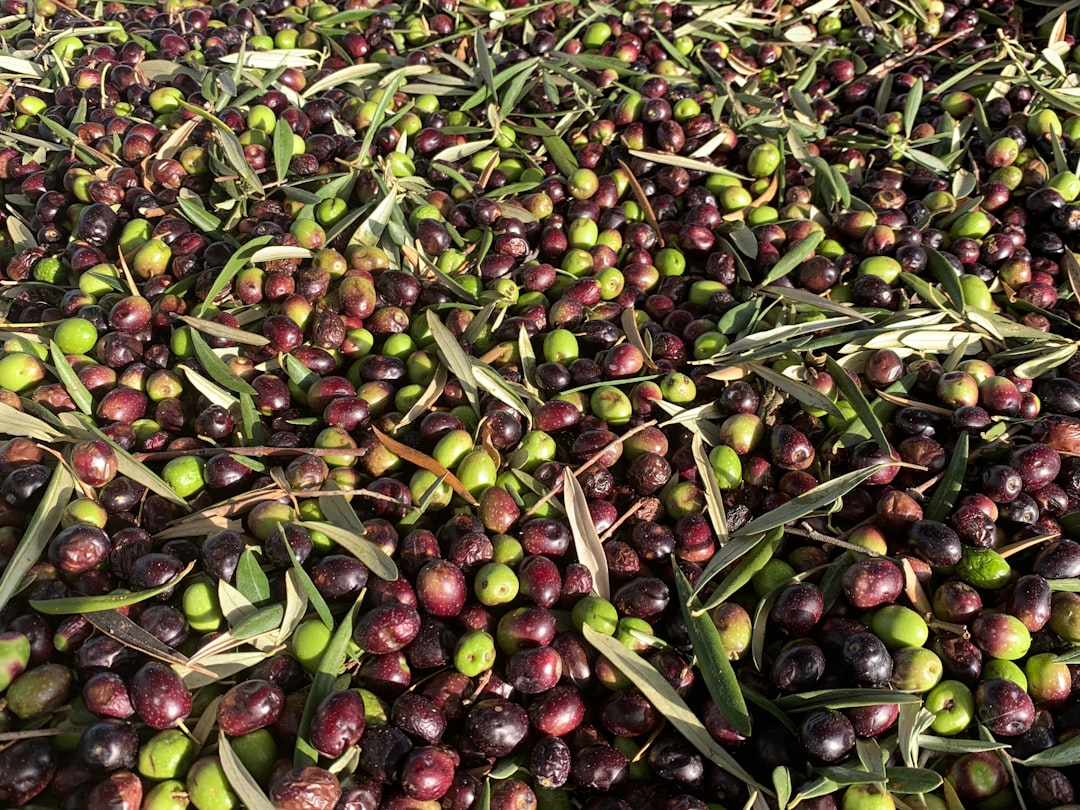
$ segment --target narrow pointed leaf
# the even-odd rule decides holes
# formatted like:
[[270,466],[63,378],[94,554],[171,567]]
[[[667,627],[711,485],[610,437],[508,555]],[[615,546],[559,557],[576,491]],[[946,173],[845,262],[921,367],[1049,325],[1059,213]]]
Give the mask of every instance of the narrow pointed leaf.
[[752,551],[744,556],[739,563],[715,589],[704,606],[704,610],[710,610],[729,600],[755,576],[770,561],[782,542],[783,532],[777,529],[765,533],[757,538]]
[[63,434],[43,420],[33,415],[17,409],[5,403],[0,402],[0,433],[11,436],[30,438],[38,441],[53,442],[57,441]]
[[235,581],[236,587],[251,603],[256,605],[269,599],[270,595],[270,587],[268,579],[251,549],[245,549],[240,556],[235,573]]
[[87,619],[95,628],[130,648],[149,656],[170,664],[188,665],[187,657],[162,642],[127,616],[115,610],[93,611],[85,614]]
[[72,498],[74,481],[64,465],[58,464],[54,469],[48,485],[14,553],[0,576],[0,609],[4,608],[24,583],[24,579],[43,554],[59,525],[62,511]]
[[936,486],[930,502],[925,512],[926,519],[938,521],[943,520],[951,511],[960,492],[967,469],[967,464],[969,452],[969,435],[962,431],[958,435],[950,461],[941,479]]
[[480,413],[479,394],[471,360],[461,347],[457,340],[439,319],[434,311],[428,310],[426,315],[429,328],[436,343],[438,353],[446,365],[459,381],[471,405],[478,416]]
[[384,551],[373,543],[351,531],[332,524],[319,521],[304,521],[302,525],[321,532],[355,556],[377,576],[383,579],[392,581],[397,579],[398,571],[395,563]]
[[334,683],[343,670],[348,646],[352,639],[354,622],[364,595],[362,591],[347,614],[342,618],[323,653],[306,702],[299,729],[298,742],[294,756],[294,767],[300,767],[317,764],[318,754],[306,739],[311,720],[316,708],[333,689]]
[[815,249],[825,238],[825,231],[814,231],[786,252],[768,272],[759,287],[764,287],[788,275],[804,261],[813,255]]
[[274,810],[274,806],[265,794],[263,790],[248,771],[239,757],[233,750],[228,737],[219,728],[218,745],[218,754],[225,776],[237,797],[248,810]]
[[748,737],[752,732],[749,714],[734,670],[726,652],[718,629],[710,614],[700,611],[700,603],[692,596],[690,584],[674,560],[673,568],[680,608],[683,614],[694,653],[711,697],[723,716],[738,733]]
[[815,511],[833,506],[842,497],[863,483],[876,472],[889,464],[880,464],[850,472],[820,484],[816,487],[751,521],[733,533],[732,537],[743,537],[768,531],[803,517]]
[[141,603],[166,592],[175,587],[195,567],[193,561],[169,581],[157,587],[142,591],[114,593],[97,596],[81,596],[42,600],[30,600],[31,606],[39,612],[48,615],[67,615],[112,610]]
[[692,710],[662,675],[649,663],[613,637],[602,634],[586,624],[581,628],[585,638],[597,651],[603,655],[645,695],[661,715],[701,753],[725,771],[767,795],[772,795],[772,791],[760,783],[736,761],[732,755],[713,740],[697,713]]
[[878,444],[882,451],[887,451],[891,446],[881,424],[866,398],[858,386],[845,370],[831,357],[826,357],[826,366],[837,387],[851,406],[873,440]]
[[906,704],[921,704],[921,699],[919,695],[896,690],[880,689],[836,688],[779,696],[774,703],[786,711],[797,712],[811,711],[823,708],[834,709],[851,708],[887,704],[901,705]]
[[220,385],[238,394],[246,394],[254,396],[256,392],[252,386],[233,372],[225,361],[220,358],[210,347],[200,333],[193,329],[189,334],[193,349],[197,359],[211,379]]
[[245,243],[231,256],[222,270],[218,273],[197,313],[201,316],[246,264],[250,261],[252,256],[262,247],[269,244],[273,238],[270,234],[252,239]]
[[842,418],[843,414],[835,403],[829,397],[805,383],[787,376],[766,365],[759,363],[749,363],[745,365],[765,381],[788,394],[798,401],[825,412],[838,418]]
[[589,512],[588,504],[583,490],[571,469],[565,469],[564,474],[564,503],[573,538],[578,561],[587,567],[592,575],[594,589],[600,597],[606,599],[610,598],[610,583],[606,555]]
[[92,396],[71,366],[55,341],[50,341],[50,354],[58,378],[80,411],[89,416],[93,414],[93,401]]
[[293,132],[285,118],[280,118],[276,124],[273,135],[273,153],[275,172],[278,180],[283,181],[287,180],[289,167],[293,154]]
[[703,439],[699,433],[695,433],[692,439],[692,449],[698,473],[704,485],[705,493],[710,519],[719,545],[724,546],[729,542],[729,531],[721,492],[713,469],[705,451]]
[[479,503],[459,479],[445,467],[433,458],[415,449],[396,440],[373,427],[374,434],[383,445],[394,454],[437,476],[442,477],[449,486],[470,505],[475,506]]

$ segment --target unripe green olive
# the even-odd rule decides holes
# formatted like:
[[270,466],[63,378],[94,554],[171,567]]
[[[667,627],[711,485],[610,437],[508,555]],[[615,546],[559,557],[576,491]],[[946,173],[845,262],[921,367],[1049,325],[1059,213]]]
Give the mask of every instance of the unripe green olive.
[[485,449],[475,449],[466,454],[458,464],[455,470],[457,476],[461,483],[474,497],[478,497],[484,489],[494,484],[497,476],[497,466]]

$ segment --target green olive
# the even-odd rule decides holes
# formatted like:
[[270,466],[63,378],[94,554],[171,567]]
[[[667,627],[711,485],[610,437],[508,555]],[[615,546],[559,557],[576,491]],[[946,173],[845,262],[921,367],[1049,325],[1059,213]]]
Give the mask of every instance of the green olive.
[[186,775],[198,752],[198,746],[188,735],[177,729],[166,729],[155,734],[140,746],[138,758],[138,772],[144,777],[155,780],[177,779]]

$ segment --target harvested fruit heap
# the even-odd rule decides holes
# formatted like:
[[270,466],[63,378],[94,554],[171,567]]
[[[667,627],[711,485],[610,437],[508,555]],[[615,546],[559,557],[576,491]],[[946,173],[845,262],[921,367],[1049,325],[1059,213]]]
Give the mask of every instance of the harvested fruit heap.
[[744,3],[411,2],[82,2],[4,0],[0,34],[0,266],[5,317],[0,339],[0,806],[99,810],[414,810],[798,808],[1051,808],[1073,804],[1080,768],[1080,584],[1080,332],[1078,16],[1007,0]]

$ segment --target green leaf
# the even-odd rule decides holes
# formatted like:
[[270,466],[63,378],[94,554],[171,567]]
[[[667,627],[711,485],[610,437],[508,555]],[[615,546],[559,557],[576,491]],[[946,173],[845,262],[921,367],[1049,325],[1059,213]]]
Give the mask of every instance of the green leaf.
[[50,354],[58,378],[80,411],[89,416],[93,415],[93,401],[92,396],[71,366],[55,341],[50,341]]
[[193,329],[189,333],[192,346],[197,359],[210,378],[222,386],[238,394],[246,394],[254,396],[256,392],[252,386],[238,376],[228,367],[227,363],[214,353],[201,334]]
[[235,573],[235,585],[242,595],[252,603],[256,605],[270,599],[270,587],[268,578],[262,569],[253,551],[249,548],[244,550],[240,556]]
[[321,532],[340,545],[355,556],[374,574],[383,579],[391,581],[396,580],[398,576],[398,571],[395,563],[384,551],[373,543],[347,529],[328,523],[317,521],[303,521],[302,525]]
[[925,768],[887,767],[885,773],[889,789],[895,793],[910,794],[925,794],[935,790],[943,784],[943,777],[935,771]]
[[566,514],[571,530],[578,559],[589,570],[593,580],[593,588],[602,599],[609,599],[611,594],[606,554],[590,515],[586,496],[572,469],[566,468],[564,472],[563,491]]
[[889,464],[883,463],[847,473],[818,485],[818,486],[749,522],[733,533],[732,537],[744,537],[765,532],[806,516],[814,511],[833,506],[842,497],[863,483],[878,471]]
[[928,268],[941,285],[956,311],[962,312],[964,308],[963,292],[959,282],[959,278],[952,266],[939,250],[931,247],[926,247]]
[[325,697],[333,691],[334,683],[343,670],[348,646],[351,642],[355,618],[365,594],[363,591],[335,630],[320,660],[304,709],[299,729],[297,745],[294,755],[294,767],[301,767],[317,764],[319,755],[307,741],[308,728],[315,710]]
[[245,345],[264,346],[269,344],[269,339],[262,335],[239,328],[225,325],[213,321],[186,315],[179,315],[177,320],[204,334]]
[[93,611],[85,614],[86,619],[97,629],[128,647],[148,656],[153,657],[171,664],[188,665],[187,657],[162,642],[127,616],[116,610],[107,611]]
[[810,691],[802,693],[780,696],[775,700],[775,704],[786,711],[803,712],[825,708],[830,709],[838,709],[890,704],[900,705],[922,703],[919,695],[897,690],[881,689],[836,688]]
[[204,208],[199,197],[192,193],[191,195],[181,194],[176,201],[180,211],[198,230],[209,232],[217,231],[221,228],[222,220]]
[[293,155],[293,132],[287,121],[283,118],[279,118],[275,126],[273,137],[273,156],[276,176],[279,181],[286,181],[288,177],[288,171]]
[[301,564],[290,543],[286,542],[285,547],[290,558],[295,573],[303,587],[309,603],[315,610],[321,620],[328,630],[333,631],[334,627],[333,616],[324,598],[315,586],[308,573]]
[[478,416],[481,413],[477,383],[473,370],[473,361],[464,351],[454,336],[439,319],[435,312],[429,309],[426,314],[428,325],[436,344],[437,351],[442,360],[459,381],[467,398]]
[[218,744],[218,754],[225,776],[237,797],[248,810],[274,810],[274,806],[267,797],[262,789],[248,771],[239,757],[233,750],[229,739],[223,731],[219,729]]
[[912,130],[922,102],[923,94],[923,82],[922,78],[918,78],[908,93],[903,113],[903,122],[905,137],[910,138]]
[[772,385],[788,394],[797,401],[823,411],[837,418],[843,418],[843,414],[833,400],[808,384],[790,377],[766,365],[758,363],[748,363],[747,367],[757,375]]
[[780,808],[787,808],[792,796],[792,783],[790,770],[787,767],[779,766],[773,769],[772,776],[773,784],[777,797],[777,806]]
[[231,629],[230,634],[237,639],[248,639],[265,634],[280,627],[285,611],[284,606],[280,604],[274,604],[261,608],[239,620]]
[[690,584],[673,558],[672,564],[680,608],[683,614],[694,653],[713,702],[724,717],[739,734],[749,737],[752,732],[750,718],[737,677],[726,652],[719,632],[711,616],[701,611],[699,602],[692,596]]
[[[704,610],[711,610],[729,599],[749,582],[773,557],[782,542],[783,532],[777,528],[761,535],[748,537],[741,542],[751,542],[751,552],[746,554],[739,563],[716,588],[705,605]],[[704,574],[699,579],[699,583],[707,581]]]
[[813,254],[815,249],[825,238],[825,231],[819,230],[811,233],[787,251],[767,273],[764,279],[758,286],[760,288],[771,284],[781,278],[785,277]]
[[253,396],[246,394],[240,394],[241,427],[244,443],[248,446],[263,446],[267,438],[265,428],[262,423],[260,415],[255,406]]
[[274,238],[268,234],[250,240],[242,245],[231,257],[214,280],[204,300],[200,305],[197,313],[200,317],[204,315],[208,307],[212,306],[217,297],[246,265],[254,254],[262,247],[268,245]]
[[704,448],[704,441],[699,433],[694,433],[692,440],[692,450],[698,474],[704,485],[705,495],[710,518],[719,545],[724,546],[729,542],[729,530],[721,492],[713,469]]
[[64,465],[57,464],[41,499],[14,552],[0,576],[0,609],[6,607],[12,596],[17,593],[24,584],[24,579],[42,556],[59,525],[62,512],[71,499],[74,486],[73,478]]
[[45,421],[29,413],[17,409],[6,403],[0,402],[0,433],[11,436],[29,438],[39,441],[53,443],[60,439],[64,435]]
[[254,194],[262,196],[265,191],[259,178],[245,157],[243,147],[235,133],[220,119],[202,108],[180,99],[179,104],[185,109],[213,123],[215,127],[214,133],[221,147],[227,163],[234,173],[241,178]]
[[1069,767],[1080,764],[1080,737],[1074,737],[1065,742],[1034,754],[1019,762],[1028,768],[1040,767],[1047,767],[1056,768]]
[[863,393],[855,382],[846,371],[830,356],[826,356],[826,367],[833,378],[840,392],[852,407],[857,417],[868,431],[870,436],[878,445],[883,452],[888,452],[891,446],[882,426]]
[[918,738],[918,746],[922,750],[951,754],[975,753],[984,751],[999,750],[1006,750],[1010,747],[1008,743],[989,742],[974,740],[951,738],[925,734],[920,734]]
[[725,771],[767,795],[773,795],[771,790],[760,783],[737,762],[734,757],[713,739],[698,716],[660,673],[652,665],[612,637],[601,633],[586,624],[582,629],[585,639],[644,694],[661,715],[689,742],[701,753]]
[[969,435],[965,432],[961,431],[957,437],[954,449],[948,465],[936,487],[930,502],[925,511],[925,517],[930,520],[941,521],[950,513],[960,493],[966,472],[969,453]]
[[84,596],[42,600],[30,600],[31,606],[39,612],[48,615],[67,615],[112,610],[140,603],[167,592],[178,584],[195,566],[193,561],[168,582],[154,588],[143,591],[131,592],[118,592],[97,596]]

